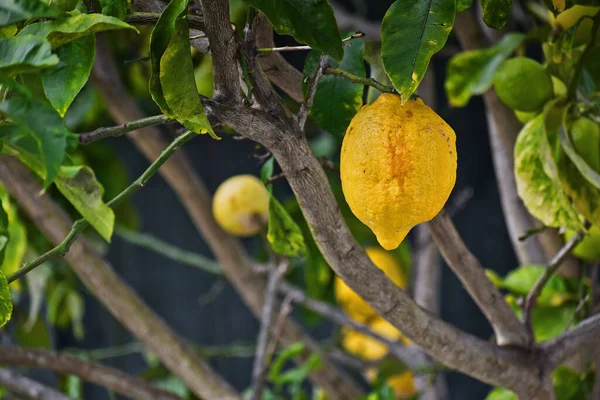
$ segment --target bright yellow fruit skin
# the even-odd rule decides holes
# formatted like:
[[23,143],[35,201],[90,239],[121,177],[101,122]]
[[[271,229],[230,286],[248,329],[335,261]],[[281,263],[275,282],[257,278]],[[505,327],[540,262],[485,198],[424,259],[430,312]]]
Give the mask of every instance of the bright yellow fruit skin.
[[[350,317],[359,322],[367,322],[372,319],[378,317],[377,313],[357,294],[340,278],[336,274],[334,288],[336,300],[340,306]],[[406,277],[397,259],[390,253],[378,247],[369,247],[365,249],[367,254],[373,263],[380,269],[400,288],[405,288],[407,283]]]
[[[387,354],[388,350],[387,346],[381,342],[371,337],[350,328],[343,328],[342,333],[342,345],[346,351],[356,356],[366,360],[375,360],[383,358]],[[405,341],[400,332],[392,324],[379,317],[369,324],[369,327],[376,333],[390,340],[400,340]]]
[[340,164],[342,188],[347,202],[356,217],[373,231],[382,247],[389,250],[396,248],[415,225],[428,221],[437,215],[447,200],[455,184],[457,161],[455,132],[450,126],[420,100],[408,100],[403,106],[400,96],[388,93],[382,95],[372,104],[363,107],[353,119],[348,128],[342,144]]
[[[415,395],[417,390],[416,387],[413,374],[409,371],[405,371],[390,377],[387,380],[388,385],[394,390],[395,395],[397,399],[407,399],[411,398]],[[365,374],[368,381],[372,381],[376,378],[377,374],[377,370],[373,368],[366,370]]]
[[258,233],[267,221],[269,202],[269,194],[261,181],[257,178],[251,175],[239,175],[230,178],[221,183],[214,195],[212,207],[213,207],[213,214],[218,224],[226,231],[236,236],[245,237],[254,235]]

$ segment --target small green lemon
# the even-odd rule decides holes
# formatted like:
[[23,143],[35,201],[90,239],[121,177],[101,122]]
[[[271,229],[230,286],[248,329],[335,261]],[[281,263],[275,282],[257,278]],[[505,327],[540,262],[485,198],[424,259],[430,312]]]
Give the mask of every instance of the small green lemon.
[[512,109],[527,112],[532,112],[541,109],[547,101],[553,97],[553,83],[551,77],[542,65],[532,59],[525,57],[516,57],[506,61],[497,69],[494,79],[494,85],[497,95],[506,105]]
[[239,175],[230,178],[221,183],[214,195],[212,207],[214,216],[218,224],[226,231],[236,236],[246,237],[254,235],[258,233],[267,221],[269,204],[269,194],[262,182],[257,178],[251,175]]
[[[600,262],[600,227],[592,226],[585,237],[580,244],[575,247],[573,254],[577,257],[587,262]],[[571,231],[567,231],[565,234],[565,240],[569,240],[573,236],[575,232]]]
[[514,110],[515,115],[520,122],[524,124],[525,124],[536,117],[539,113],[537,111],[529,112]]
[[588,118],[582,117],[575,120],[571,126],[570,133],[573,146],[578,154],[584,159],[589,166],[597,172],[600,173],[600,125],[596,123]]

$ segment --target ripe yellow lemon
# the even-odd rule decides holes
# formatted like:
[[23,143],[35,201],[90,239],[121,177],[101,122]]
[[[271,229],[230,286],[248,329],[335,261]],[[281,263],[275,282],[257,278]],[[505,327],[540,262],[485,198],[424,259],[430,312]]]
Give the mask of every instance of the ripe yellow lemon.
[[269,194],[261,181],[257,178],[251,175],[239,175],[230,178],[221,183],[214,195],[212,206],[214,216],[218,224],[226,231],[234,235],[243,237],[250,236],[258,233],[267,221],[269,202]]
[[446,122],[420,100],[409,100],[403,105],[400,96],[387,93],[381,95],[374,103],[363,107],[351,121],[343,141],[340,159],[341,182],[346,201],[357,218],[373,231],[382,247],[389,250],[396,248],[415,225],[428,221],[437,215],[447,200],[455,184],[457,163],[455,132]]
[[505,61],[497,70],[494,77],[494,87],[498,96],[506,105],[512,109],[527,112],[532,112],[541,109],[547,101],[553,97],[554,93],[552,78],[542,65],[534,60],[527,57],[517,57]]
[[[368,360],[375,360],[383,358],[388,353],[388,347],[383,343],[371,337],[350,328],[345,327],[342,331],[342,338],[341,343],[344,349],[355,356]],[[392,325],[383,319],[378,317],[369,324],[369,327],[376,333],[390,340],[400,340],[404,341],[402,334]]]
[[409,371],[406,371],[388,378],[387,382],[389,386],[393,389],[398,399],[405,399],[412,398],[416,393],[416,388],[413,374]]
[[[336,274],[334,288],[335,295],[337,302],[340,306],[350,317],[359,322],[366,322],[378,316],[374,310],[340,278]],[[390,253],[378,247],[369,247],[365,249],[367,254],[373,263],[387,275],[395,284],[401,288],[405,288],[407,283],[406,277],[398,260]]]

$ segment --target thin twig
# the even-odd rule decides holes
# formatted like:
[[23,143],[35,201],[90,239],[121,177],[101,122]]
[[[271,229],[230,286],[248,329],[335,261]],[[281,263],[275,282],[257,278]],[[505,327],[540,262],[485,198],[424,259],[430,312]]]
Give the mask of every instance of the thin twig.
[[158,115],[154,116],[148,117],[142,119],[111,127],[105,127],[97,129],[91,132],[83,133],[79,134],[79,143],[84,145],[103,139],[110,137],[117,137],[138,129],[150,126],[165,124],[176,122],[175,120],[164,115]]
[[304,127],[311,107],[313,103],[319,82],[323,75],[325,69],[327,65],[328,57],[327,55],[322,55],[320,58],[319,66],[313,75],[310,82],[309,87],[304,97],[304,100],[299,110],[296,118],[298,129],[300,134],[304,131]]
[[[172,155],[184,144],[198,135],[189,131],[174,140],[150,166],[146,169],[142,175],[114,198],[106,204],[109,206],[115,207],[138,190],[144,186],[147,182]],[[27,263],[20,269],[7,277],[7,281],[10,283],[16,280],[45,262],[56,257],[65,255],[69,250],[71,246],[79,236],[90,224],[84,219],[80,219],[75,221],[70,232],[64,240],[57,246],[32,261]]]
[[324,74],[329,75],[335,75],[340,76],[354,83],[366,85],[373,87],[384,93],[394,93],[395,89],[392,87],[383,84],[375,80],[376,79],[362,77],[352,74],[339,68],[335,68],[328,65],[325,69]]
[[568,330],[570,328],[574,321],[576,317],[581,311],[585,305],[590,299],[590,295],[589,294],[580,300],[573,314],[570,319],[565,326],[563,332]]
[[5,368],[0,368],[0,386],[12,393],[30,399],[57,400],[70,400],[70,397],[50,387],[44,385],[34,380]]
[[75,356],[41,349],[25,348],[7,345],[0,345],[0,363],[7,365],[14,365],[52,370],[62,374],[70,374],[78,376],[82,379],[105,387],[119,394],[129,398],[140,399],[182,400],[178,396],[154,386],[148,382],[115,369],[107,367],[97,363],[83,360]]
[[138,232],[120,227],[115,227],[115,234],[128,242],[138,246],[155,252],[180,263],[192,266],[214,274],[221,274],[221,269],[218,263],[197,253],[187,251],[159,239],[152,235]]
[[[257,51],[259,53],[269,53],[278,52],[295,51],[310,50],[313,48],[309,46],[284,46],[282,47],[262,48],[258,48]],[[356,39],[365,37],[365,33],[358,31],[351,36],[342,40],[343,43]]]
[[538,279],[533,286],[526,297],[523,308],[523,324],[533,338],[532,312],[537,302],[538,297],[541,293],[544,287],[563,262],[577,245],[582,241],[585,236],[585,232],[582,230],[576,233],[559,251],[548,264],[543,274]]
[[281,280],[285,274],[289,265],[288,261],[284,260],[277,269],[271,271],[267,285],[261,321],[261,325],[257,341],[256,355],[253,366],[252,375],[252,387],[253,389],[252,400],[261,400],[266,378],[266,374],[268,366],[266,363],[266,354],[269,341],[269,333],[271,329],[271,325],[274,307],[277,299],[277,289]]

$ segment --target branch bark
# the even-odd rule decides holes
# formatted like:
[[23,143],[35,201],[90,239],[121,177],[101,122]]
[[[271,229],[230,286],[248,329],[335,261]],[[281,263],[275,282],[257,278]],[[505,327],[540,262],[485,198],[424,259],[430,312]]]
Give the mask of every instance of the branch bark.
[[[260,317],[264,302],[265,284],[263,277],[253,271],[253,263],[244,250],[240,242],[222,230],[212,216],[212,198],[193,167],[185,150],[180,150],[161,168],[160,173],[179,198],[195,226],[204,238],[222,267],[222,271],[238,292],[255,316]],[[109,110],[115,122],[121,123],[142,118],[144,115],[124,88],[103,37],[97,36],[97,53],[92,73],[92,77],[98,89],[106,100]],[[310,375],[315,385],[323,388],[333,399],[352,399],[360,397],[362,391],[349,377],[326,359],[322,353],[323,369]],[[127,135],[148,160],[153,160],[160,154],[165,144],[157,128],[150,127],[132,132]],[[281,338],[282,345],[288,345],[297,342],[304,342],[309,350],[321,354],[318,344],[304,332],[296,322],[289,318],[284,327]]]
[[597,342],[600,335],[600,313],[580,322],[579,325],[556,338],[543,344],[542,348],[547,354],[547,364],[545,367],[548,371],[552,371],[557,366],[574,354],[584,346],[591,345]]
[[444,258],[493,327],[496,336],[496,340],[499,345],[513,345],[528,349],[530,344],[527,332],[519,321],[516,315],[504,299],[502,295],[489,279],[477,258],[471,253],[462,240],[446,211],[442,210],[435,218],[428,223],[432,236]]
[[212,55],[213,69],[215,89],[214,94],[215,99],[220,99],[226,102],[238,102],[240,99],[240,82],[237,59],[238,51],[238,42],[229,19],[229,0],[201,0],[202,7],[204,15],[206,30],[206,34],[208,38]]
[[299,202],[305,218],[322,253],[335,272],[379,314],[399,329],[423,350],[450,367],[470,375],[485,382],[510,388],[520,393],[530,394],[538,389],[540,382],[532,367],[526,366],[518,351],[502,349],[462,332],[440,320],[418,306],[401,290],[388,279],[383,272],[373,265],[363,250],[353,238],[342,218],[322,167],[312,153],[306,139],[296,137],[291,123],[255,109],[240,107],[234,108],[223,106],[208,99],[205,103],[208,112],[241,134],[260,143],[272,152],[282,169]]
[[24,397],[28,399],[37,400],[70,400],[70,398],[64,394],[50,387],[48,387],[34,380],[22,375],[16,373],[6,368],[0,368],[0,386],[6,389],[10,392]]
[[[82,360],[74,356],[63,354],[41,349],[26,348],[8,345],[0,345],[0,364],[16,365],[25,367],[47,369],[63,374],[69,374],[77,376],[84,380],[104,387],[116,393],[131,398],[143,400],[151,399],[162,400],[181,400],[181,398],[167,391],[160,389],[141,379],[112,368],[106,367],[98,363]],[[54,390],[43,387],[37,387],[40,394],[45,392],[54,397],[37,396],[32,398],[61,400],[69,397],[59,394],[53,395]],[[0,383],[6,386],[7,382],[1,382],[9,377],[12,372],[0,368]],[[23,383],[29,379],[12,374],[15,379],[19,379]],[[7,379],[10,391],[11,380]],[[19,383],[15,380],[11,382],[16,385]]]
[[[235,391],[221,378],[213,372],[209,365],[194,355],[193,351],[157,316],[144,303],[115,273],[110,265],[102,259],[92,247],[82,239],[72,245],[70,251],[65,255],[65,260],[88,288],[126,328],[158,356],[165,365],[182,379],[197,394],[208,399],[240,399]],[[14,157],[0,156],[0,179],[11,195],[31,218],[38,228],[54,245],[58,245],[70,232],[72,223],[63,211],[50,198],[47,194],[41,195],[42,187],[26,168]]]

